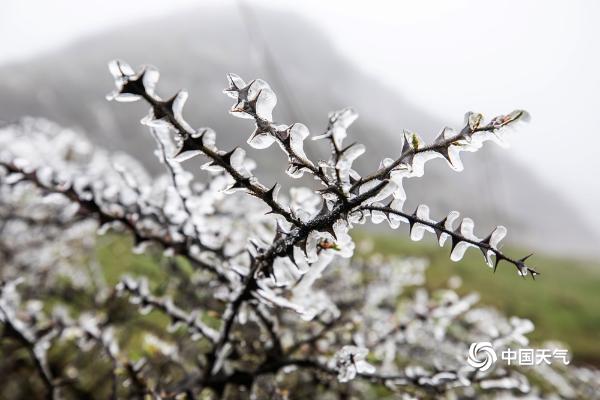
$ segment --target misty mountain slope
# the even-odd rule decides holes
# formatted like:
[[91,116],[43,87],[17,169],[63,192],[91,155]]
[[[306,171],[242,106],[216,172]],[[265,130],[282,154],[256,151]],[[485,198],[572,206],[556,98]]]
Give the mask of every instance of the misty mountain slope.
[[[23,115],[44,116],[65,125],[82,129],[96,142],[109,149],[126,151],[138,157],[151,171],[158,172],[161,168],[153,156],[154,142],[139,121],[147,111],[147,106],[141,102],[130,104],[108,103],[104,97],[114,86],[105,64],[112,58],[122,58],[134,66],[149,62],[159,67],[161,74],[158,91],[165,98],[182,88],[189,89],[190,96],[183,113],[193,126],[209,126],[217,131],[217,145],[223,149],[244,144],[253,129],[249,122],[227,115],[232,100],[221,93],[226,84],[225,72],[235,72],[247,80],[259,77],[270,83],[280,99],[273,116],[282,123],[304,122],[315,135],[325,129],[328,111],[351,105],[361,116],[351,128],[349,141],[355,140],[367,145],[367,152],[358,163],[358,169],[364,173],[375,169],[382,157],[395,157],[401,149],[399,140],[403,128],[418,131],[425,139],[432,139],[445,124],[385,85],[366,75],[341,56],[315,26],[294,15],[259,9],[248,15],[235,8],[204,8],[100,34],[61,50],[23,63],[0,67],[0,119],[11,121]],[[597,240],[567,202],[544,186],[510,157],[509,151],[496,149],[493,144],[487,144],[481,152],[462,155],[466,170],[458,175],[438,159],[428,164],[425,178],[407,182],[408,204],[411,208],[421,201],[431,206],[432,216],[440,217],[454,208],[475,219],[477,235],[484,236],[498,223],[509,226],[509,241],[565,252],[575,250],[593,251]],[[247,151],[260,164],[257,174],[268,182],[286,180],[273,172],[285,160],[276,145],[265,151]],[[325,155],[313,142],[307,140],[308,154]],[[520,132],[512,136],[513,145],[517,145]]]

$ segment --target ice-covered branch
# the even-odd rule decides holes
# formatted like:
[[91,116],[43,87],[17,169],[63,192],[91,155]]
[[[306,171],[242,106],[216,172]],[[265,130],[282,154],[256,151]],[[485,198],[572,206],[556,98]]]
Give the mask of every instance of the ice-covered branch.
[[506,233],[506,227],[498,226],[484,239],[477,238],[473,233],[473,221],[465,217],[457,227],[453,229],[453,223],[458,217],[458,212],[453,212],[443,219],[437,222],[429,219],[429,209],[421,204],[412,215],[392,208],[393,201],[389,206],[370,205],[361,207],[360,210],[383,213],[391,223],[398,222],[398,218],[394,221],[394,215],[409,222],[412,238],[419,241],[426,229],[437,235],[439,245],[443,246],[447,238],[450,238],[451,246],[451,260],[456,261],[461,259],[464,253],[469,246],[475,247],[481,250],[485,258],[486,263],[495,270],[501,261],[506,261],[515,266],[519,274],[525,277],[529,272],[534,280],[538,272],[525,264],[530,255],[524,257],[520,259],[512,259],[499,250],[499,245]]
[[[32,169],[26,166],[21,166],[14,162],[0,161],[0,166],[17,179],[16,183],[21,180],[32,183],[46,195],[59,194],[64,196],[79,207],[78,213],[96,218],[100,226],[109,226],[113,224],[119,224],[129,230],[134,236],[136,244],[147,242],[155,242],[167,249],[171,249],[174,253],[188,257],[193,263],[204,269],[211,271],[223,281],[227,279],[217,268],[193,256],[192,249],[185,240],[176,240],[166,232],[161,230],[157,231],[145,229],[138,224],[141,210],[137,209],[133,212],[110,212],[110,208],[97,200],[91,187],[79,190],[72,182],[58,182],[53,179],[58,174],[53,171]],[[48,173],[50,177],[47,181],[41,177],[48,177]],[[148,216],[155,220],[156,216]]]
[[278,190],[277,184],[269,189],[260,183],[243,165],[245,153],[240,147],[228,152],[219,151],[214,144],[214,132],[208,129],[195,130],[188,123],[183,120],[182,111],[188,95],[186,91],[181,91],[168,100],[162,100],[155,92],[155,88],[159,75],[158,71],[151,67],[144,67],[140,72],[136,73],[126,64],[116,59],[109,65],[111,72],[116,80],[118,88],[109,98],[119,101],[134,101],[142,98],[148,102],[152,107],[149,114],[144,120],[147,125],[154,126],[166,123],[178,133],[181,145],[174,157],[183,160],[197,154],[204,154],[211,160],[204,168],[222,168],[233,178],[235,182],[230,189],[245,189],[251,194],[258,197],[271,207],[273,212],[283,216],[287,220],[294,224],[298,223],[289,212],[278,203],[276,198]]
[[217,332],[205,324],[200,320],[197,312],[187,313],[173,304],[172,300],[168,299],[161,299],[150,294],[146,280],[136,281],[130,278],[125,278],[118,285],[117,289],[118,293],[129,294],[131,303],[139,305],[141,312],[146,313],[153,309],[159,310],[167,315],[171,320],[171,329],[174,330],[181,324],[185,325],[188,329],[191,335],[192,339],[197,339],[200,337],[204,337],[213,342],[217,341]]
[[46,397],[49,399],[54,399],[56,395],[57,383],[50,370],[47,359],[47,352],[50,345],[50,341],[56,337],[58,333],[52,326],[45,332],[40,332],[34,329],[18,318],[16,314],[16,310],[10,305],[11,301],[10,296],[16,296],[16,287],[23,279],[6,282],[0,282],[0,322],[4,324],[6,328],[3,336],[15,338],[28,352],[38,373],[46,388]]
[[[393,395],[469,397],[490,392],[502,395],[540,394],[544,391],[530,384],[530,374],[507,364],[486,372],[464,363],[471,342],[487,341],[497,352],[526,345],[533,325],[529,320],[505,317],[494,309],[477,306],[477,294],[458,295],[458,277],[432,291],[425,287],[426,259],[394,258],[370,252],[367,239],[356,244],[350,234],[357,225],[387,221],[393,230],[406,222],[413,240],[421,240],[427,230],[436,235],[440,245],[451,242],[451,259],[458,262],[470,246],[482,251],[486,263],[495,270],[501,260],[515,266],[520,276],[539,274],[526,261],[506,255],[499,245],[507,230],[499,225],[484,239],[473,234],[474,222],[451,211],[442,221],[429,217],[429,208],[421,204],[413,213],[402,210],[406,199],[402,180],[423,176],[426,162],[439,157],[456,170],[462,169],[461,151],[476,151],[488,139],[503,144],[503,131],[528,116],[520,110],[485,121],[481,114],[467,113],[464,127],[457,133],[447,127],[428,145],[416,133],[405,131],[391,158],[382,159],[377,169],[364,175],[352,166],[367,150],[361,143],[344,144],[357,114],[351,107],[329,113],[326,130],[312,137],[330,149],[327,160],[314,159],[304,150],[310,129],[299,122],[275,123],[273,113],[278,97],[263,79],[246,80],[228,73],[225,93],[235,100],[229,112],[252,122],[254,131],[240,134],[240,139],[259,150],[277,144],[287,157],[281,168],[292,178],[311,176],[315,187],[264,186],[252,172],[257,166],[240,147],[226,153],[216,147],[217,134],[209,128],[196,129],[182,117],[187,93],[182,91],[165,100],[156,93],[159,72],[149,65],[136,71],[120,60],[109,63],[117,88],[109,98],[121,101],[145,100],[151,107],[143,121],[156,141],[158,161],[166,168],[163,175],[151,176],[133,159],[94,148],[83,136],[36,119],[0,127],[0,255],[3,265],[0,278],[24,276],[23,295],[33,300],[21,306],[1,299],[0,318],[5,334],[31,353],[34,366],[50,394],[64,390],[72,397],[132,397],[173,398],[186,397],[254,398],[347,396],[366,398],[383,385]],[[115,291],[113,265],[97,265],[94,235],[119,226],[134,237],[134,253],[144,253],[148,243],[159,244],[164,254],[127,261]],[[582,381],[587,391],[593,371],[569,369],[550,365],[547,380],[574,398]],[[182,162],[194,156],[206,157],[207,178],[198,182]],[[99,356],[106,361],[101,382],[88,383],[89,359]],[[77,357],[56,357],[77,340]],[[65,305],[73,310],[74,320],[63,317]],[[122,298],[124,294],[135,307],[124,307]],[[52,312],[52,323],[48,326],[46,312]],[[42,340],[44,353],[34,351]],[[352,258],[357,247],[362,257]]]

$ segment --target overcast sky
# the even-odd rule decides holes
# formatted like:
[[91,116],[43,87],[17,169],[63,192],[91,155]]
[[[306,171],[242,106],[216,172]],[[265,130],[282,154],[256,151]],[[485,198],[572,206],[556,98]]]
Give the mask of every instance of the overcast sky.
[[[598,182],[600,171],[600,134],[597,123],[600,107],[600,24],[600,1],[482,1],[478,0],[430,1],[338,1],[308,0],[298,1],[264,0],[254,2],[295,11],[318,23],[332,38],[344,54],[369,73],[387,81],[414,103],[439,116],[451,126],[459,126],[466,110],[480,111],[489,116],[519,108],[527,109],[534,119],[513,136],[511,152],[552,186],[567,190],[572,200],[599,225],[600,186]],[[79,38],[115,26],[197,5],[199,1],[185,0],[100,0],[77,1],[73,0],[3,0],[0,9],[0,63],[21,59],[62,46]]]

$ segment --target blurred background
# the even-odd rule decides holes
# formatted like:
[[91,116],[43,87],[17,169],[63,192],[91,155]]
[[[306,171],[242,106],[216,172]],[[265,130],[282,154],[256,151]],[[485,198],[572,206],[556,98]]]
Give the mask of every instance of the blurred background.
[[[154,141],[138,120],[146,112],[144,104],[117,106],[103,98],[114,86],[105,64],[113,58],[122,58],[132,65],[153,64],[162,71],[159,93],[167,98],[183,87],[191,93],[184,113],[190,124],[215,128],[220,149],[244,143],[251,132],[247,123],[227,114],[230,101],[221,92],[226,85],[225,74],[233,71],[248,80],[260,77],[269,82],[279,98],[274,117],[280,123],[303,122],[315,135],[326,128],[327,112],[352,105],[361,117],[351,129],[352,138],[368,146],[358,168],[362,173],[376,169],[381,159],[398,155],[403,128],[417,132],[429,141],[445,126],[460,129],[465,111],[481,112],[489,118],[521,107],[532,114],[532,122],[511,133],[509,151],[489,143],[481,152],[463,155],[465,171],[457,174],[440,161],[429,163],[424,178],[407,182],[407,210],[422,202],[429,205],[436,219],[454,209],[476,220],[476,234],[483,236],[499,223],[509,228],[508,244],[519,254],[528,250],[536,252],[534,264],[542,274],[538,282],[516,280],[514,270],[500,269],[495,276],[481,265],[480,254],[473,253],[463,263],[451,264],[445,250],[436,249],[431,241],[409,245],[404,234],[377,229],[357,235],[373,237],[376,248],[387,253],[428,255],[433,265],[428,272],[430,286],[443,285],[452,274],[463,277],[463,291],[480,290],[483,301],[535,322],[537,338],[559,338],[570,345],[577,361],[600,365],[600,347],[596,342],[600,329],[600,270],[596,258],[600,253],[600,186],[598,182],[600,137],[595,119],[600,105],[600,56],[597,43],[600,3],[589,1],[418,1],[238,1],[146,0],[142,1],[2,0],[0,22],[0,120],[11,123],[26,115],[45,117],[81,131],[104,148],[134,154],[152,173],[162,172],[153,154]],[[270,181],[283,179],[273,171],[283,157],[274,147],[259,155],[244,146],[259,162],[258,175]],[[108,242],[99,252],[106,255],[117,250]],[[319,149],[312,147],[307,151],[319,157]],[[119,259],[126,270],[128,259]]]

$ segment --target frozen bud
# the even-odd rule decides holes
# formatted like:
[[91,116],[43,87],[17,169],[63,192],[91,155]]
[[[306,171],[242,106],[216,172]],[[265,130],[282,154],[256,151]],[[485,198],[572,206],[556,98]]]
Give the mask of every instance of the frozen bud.
[[493,127],[498,128],[505,126],[515,121],[520,120],[524,122],[528,122],[530,120],[529,113],[523,110],[516,110],[508,114],[495,117],[490,123]]
[[473,131],[480,127],[482,120],[483,122],[483,115],[480,113],[468,112],[465,116],[465,124],[467,124],[468,125],[470,130]]

